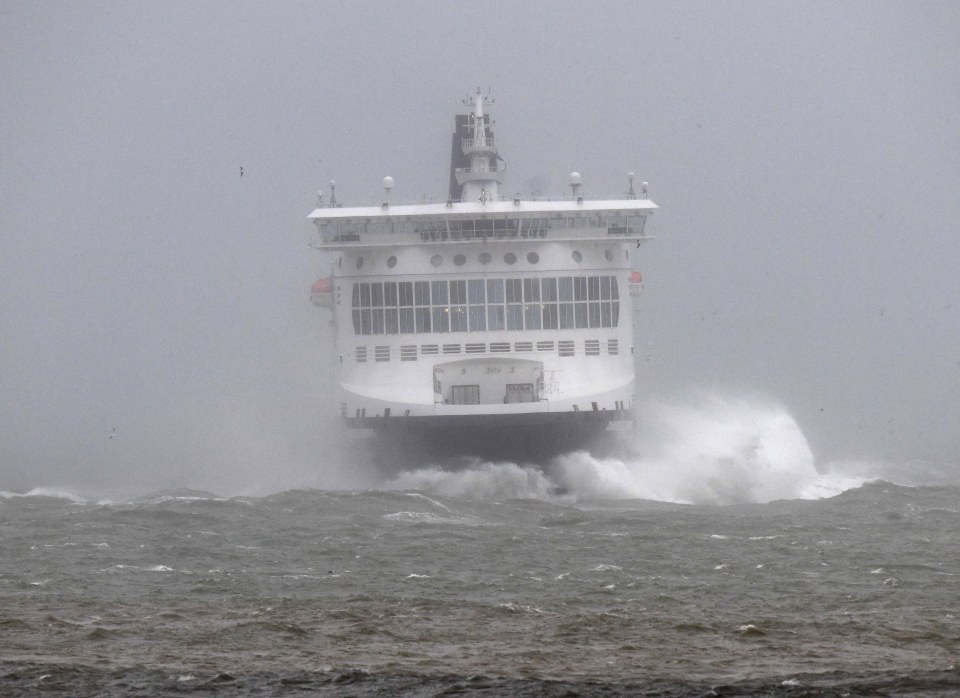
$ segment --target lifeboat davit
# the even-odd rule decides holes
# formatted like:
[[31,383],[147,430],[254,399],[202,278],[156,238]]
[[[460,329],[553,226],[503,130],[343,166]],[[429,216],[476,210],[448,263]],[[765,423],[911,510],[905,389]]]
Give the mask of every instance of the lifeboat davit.
[[319,279],[312,285],[310,298],[313,305],[320,307],[332,308],[332,277],[324,277]]

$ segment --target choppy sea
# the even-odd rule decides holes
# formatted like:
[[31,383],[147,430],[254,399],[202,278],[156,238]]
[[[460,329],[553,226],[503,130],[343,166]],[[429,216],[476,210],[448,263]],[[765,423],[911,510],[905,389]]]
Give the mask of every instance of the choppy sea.
[[[646,461],[574,454],[543,469],[511,463],[470,463],[456,471],[437,463],[386,477],[382,486],[358,492],[295,488],[256,497],[178,489],[111,501],[54,488],[0,493],[0,695],[48,695],[665,696],[960,696],[960,485],[900,484],[863,475],[823,475],[772,420],[766,432],[736,439],[739,455],[720,450],[659,454]],[[729,423],[716,443],[731,441]]]

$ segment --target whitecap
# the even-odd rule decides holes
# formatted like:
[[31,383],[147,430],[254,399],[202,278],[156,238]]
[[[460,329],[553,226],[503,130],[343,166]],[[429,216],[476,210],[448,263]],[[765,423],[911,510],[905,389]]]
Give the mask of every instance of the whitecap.
[[394,521],[403,521],[427,523],[439,523],[450,522],[451,520],[447,518],[440,517],[434,514],[427,512],[417,512],[403,511],[384,515],[383,519]]
[[405,492],[404,494],[409,497],[414,497],[422,499],[439,508],[449,512],[453,513],[453,510],[449,507],[426,496],[419,492]]
[[508,463],[487,462],[477,459],[468,468],[455,471],[447,471],[436,467],[421,469],[403,473],[386,485],[392,489],[415,490],[454,497],[462,497],[486,501],[498,501],[508,499],[552,499],[556,486],[539,468]]
[[547,613],[538,607],[520,604],[515,602],[509,602],[505,603],[497,604],[497,608],[503,609],[513,613],[524,613],[543,614]]
[[5,491],[0,491],[0,498],[6,499],[36,497],[42,497],[60,499],[64,499],[76,504],[87,504],[86,499],[70,491],[60,489],[37,487],[25,493],[20,493]]

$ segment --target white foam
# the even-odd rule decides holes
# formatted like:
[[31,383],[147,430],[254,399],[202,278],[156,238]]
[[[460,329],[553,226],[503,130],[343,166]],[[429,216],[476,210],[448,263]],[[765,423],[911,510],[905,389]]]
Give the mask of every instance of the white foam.
[[688,503],[709,503],[762,502],[802,496],[804,489],[818,478],[811,449],[797,423],[781,406],[760,401],[711,397],[699,400],[694,404],[652,404],[643,409],[639,417],[642,425],[624,457],[597,459],[582,451],[558,459],[559,476],[569,490],[586,497],[611,498],[639,498]]
[[865,478],[833,473],[819,474],[810,446],[798,424],[783,406],[766,400],[721,398],[712,396],[685,403],[659,403],[646,405],[639,413],[640,427],[630,440],[624,441],[623,456],[596,458],[582,451],[563,456],[556,461],[554,471],[561,485],[579,498],[614,499],[639,498],[681,503],[706,504],[758,503],[784,499],[812,499],[834,495],[863,483]]
[[534,467],[523,467],[513,463],[491,463],[478,460],[466,470],[446,471],[436,467],[421,469],[403,473],[386,485],[393,489],[417,490],[455,497],[467,497],[486,501],[510,499],[547,499],[555,486],[542,471]]
[[86,504],[87,500],[71,491],[54,488],[38,487],[26,493],[18,493],[6,491],[0,491],[0,498],[7,499],[26,497],[42,497],[64,499],[76,504]]
[[496,605],[499,608],[514,613],[528,613],[533,614],[556,615],[555,613],[548,613],[536,606],[525,605],[514,602],[508,602]]
[[556,458],[545,470],[508,463],[475,462],[470,468],[450,472],[436,467],[405,472],[386,487],[485,500],[517,498],[587,500],[639,499],[692,504],[764,503],[780,499],[813,499],[833,496],[867,482],[865,465],[857,470],[830,466],[819,473],[810,447],[799,425],[782,405],[766,399],[700,396],[684,401],[649,403],[639,410],[636,433],[624,435],[613,455],[598,457],[581,450]]
[[424,523],[448,523],[452,520],[448,518],[444,518],[428,512],[419,512],[404,511],[384,515],[383,518],[387,520]]

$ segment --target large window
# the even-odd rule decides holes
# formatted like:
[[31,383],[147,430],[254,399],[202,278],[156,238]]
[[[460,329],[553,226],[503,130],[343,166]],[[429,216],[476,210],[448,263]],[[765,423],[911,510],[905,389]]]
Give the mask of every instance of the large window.
[[352,317],[355,334],[362,335],[468,332],[504,330],[576,329],[618,327],[619,301],[617,279],[613,276],[564,277],[378,282],[355,283],[352,290]]

